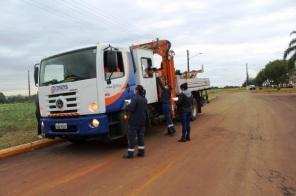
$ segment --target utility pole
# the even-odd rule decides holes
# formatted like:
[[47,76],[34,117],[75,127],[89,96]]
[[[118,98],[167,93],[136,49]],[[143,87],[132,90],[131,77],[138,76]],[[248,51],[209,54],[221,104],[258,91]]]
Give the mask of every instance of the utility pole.
[[189,58],[189,50],[187,50],[187,69],[188,75],[190,71]]
[[248,62],[246,65],[246,89],[247,87],[249,82],[248,79],[249,81],[248,70]]
[[28,69],[28,92],[29,98],[31,96],[30,87],[30,71]]

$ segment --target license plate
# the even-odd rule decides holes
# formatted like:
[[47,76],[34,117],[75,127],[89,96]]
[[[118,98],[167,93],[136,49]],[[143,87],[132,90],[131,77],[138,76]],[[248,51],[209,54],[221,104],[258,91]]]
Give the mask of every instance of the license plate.
[[56,123],[55,126],[56,129],[59,130],[67,129],[67,123]]

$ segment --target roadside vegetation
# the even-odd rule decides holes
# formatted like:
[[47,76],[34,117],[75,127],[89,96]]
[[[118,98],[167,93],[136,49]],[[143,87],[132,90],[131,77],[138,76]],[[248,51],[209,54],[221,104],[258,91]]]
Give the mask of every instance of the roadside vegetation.
[[279,94],[279,93],[281,94],[292,93],[296,93],[296,88],[273,88],[269,87],[271,88],[258,88],[254,91],[251,92],[258,93],[264,93]]
[[34,102],[29,102],[22,103],[4,104],[0,104],[0,149],[8,148],[9,147],[14,146],[33,141],[38,140],[36,133],[35,108]]
[[234,93],[245,92],[247,91],[246,88],[240,87],[229,87],[219,88],[215,87],[208,90],[209,101],[210,100],[214,98],[219,95],[223,94],[224,93]]
[[[296,83],[296,37],[292,38],[287,48],[284,52],[283,59],[279,59],[271,61],[265,65],[265,67],[259,71],[259,72],[255,78],[247,78],[248,82],[247,81],[248,85],[255,85],[261,87],[275,87],[279,88],[286,87],[293,87]],[[296,31],[292,31],[290,35],[292,35],[290,36],[296,35]],[[244,82],[243,86],[246,86],[246,82]]]

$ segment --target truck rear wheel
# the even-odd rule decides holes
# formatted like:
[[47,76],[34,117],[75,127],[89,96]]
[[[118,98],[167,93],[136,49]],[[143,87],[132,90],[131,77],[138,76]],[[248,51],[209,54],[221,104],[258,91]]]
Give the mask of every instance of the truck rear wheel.
[[193,102],[191,114],[191,121],[193,121],[197,119],[198,111],[198,105],[196,99],[193,99]]

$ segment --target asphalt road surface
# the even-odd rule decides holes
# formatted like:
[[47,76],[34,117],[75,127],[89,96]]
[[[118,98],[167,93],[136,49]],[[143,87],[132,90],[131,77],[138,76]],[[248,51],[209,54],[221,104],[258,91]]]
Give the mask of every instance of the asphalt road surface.
[[132,160],[125,160],[121,158],[126,149],[116,143],[106,144],[99,144],[94,142],[84,145],[76,146],[67,142],[0,161],[0,195],[187,195],[218,195],[248,195],[252,196],[261,195],[296,195],[296,95],[262,95],[249,93],[223,94],[203,108],[203,112],[196,121],[192,122],[192,141],[184,143],[177,143],[180,136],[180,124],[177,124],[178,134],[174,137],[163,136],[164,127],[154,127],[147,133],[146,140],[147,156],[143,158],[136,158]]

